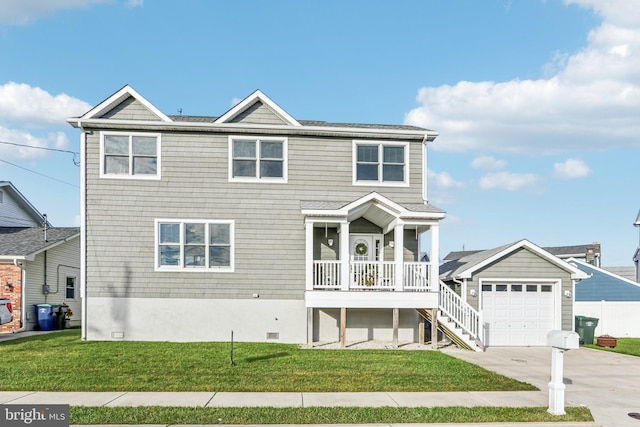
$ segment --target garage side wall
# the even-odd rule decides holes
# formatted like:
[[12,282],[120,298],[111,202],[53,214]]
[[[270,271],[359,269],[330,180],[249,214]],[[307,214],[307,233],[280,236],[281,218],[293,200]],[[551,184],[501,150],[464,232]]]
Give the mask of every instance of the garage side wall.
[[[517,282],[530,282],[554,280],[561,282],[561,288],[559,292],[555,291],[561,306],[561,326],[563,330],[573,330],[573,314],[572,297],[564,297],[565,291],[573,292],[573,285],[570,273],[564,270],[557,265],[527,249],[522,248],[480,270],[474,274],[473,279],[467,282],[467,302],[477,309],[481,292],[479,284],[482,280],[495,279]],[[471,297],[472,289],[476,295]]]

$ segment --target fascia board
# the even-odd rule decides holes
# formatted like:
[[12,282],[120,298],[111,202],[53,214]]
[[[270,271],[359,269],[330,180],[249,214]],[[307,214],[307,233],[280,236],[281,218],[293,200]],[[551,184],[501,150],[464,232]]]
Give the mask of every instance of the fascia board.
[[214,121],[215,124],[222,124],[233,118],[258,101],[260,101],[265,104],[284,119],[292,126],[302,126],[299,122],[258,89],[256,91],[254,92]]
[[[129,96],[133,97],[160,118],[162,122],[169,123],[173,121],[147,100],[130,86],[128,84],[79,118],[83,120],[91,119],[97,116],[99,116],[113,108]],[[68,121],[78,122],[78,119],[68,119]]]
[[387,138],[391,137],[422,140],[427,136],[438,132],[425,130],[421,131],[397,129],[399,130],[375,128],[341,127],[319,126],[302,126],[272,125],[237,123],[222,123],[172,122],[166,123],[149,121],[131,120],[98,119],[81,117],[67,119],[67,122],[76,127],[91,127],[131,129],[137,127],[148,129],[189,131],[202,132],[251,132],[268,131],[274,133],[293,135],[330,135],[350,137],[354,135],[368,137],[375,135],[380,135]]
[[33,252],[27,255],[27,259],[32,260],[39,254],[58,246],[70,241],[76,238],[79,238],[80,234],[79,232],[77,233],[72,235],[62,240],[52,243],[52,244],[40,249],[40,250]]

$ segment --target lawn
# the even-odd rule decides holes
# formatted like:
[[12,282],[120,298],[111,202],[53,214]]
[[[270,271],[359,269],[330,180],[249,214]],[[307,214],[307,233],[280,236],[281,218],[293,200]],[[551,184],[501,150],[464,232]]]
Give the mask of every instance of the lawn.
[[617,344],[615,348],[600,347],[596,345],[586,345],[586,347],[593,348],[601,350],[608,351],[630,355],[640,357],[640,338],[620,338],[617,340]]
[[7,391],[27,390],[40,391],[205,391],[248,392],[303,392],[444,391],[481,391],[536,390],[533,386],[497,374],[439,352],[395,350],[319,350],[301,349],[295,345],[252,343],[234,343],[234,366],[230,364],[230,343],[105,342],[82,341],[78,330],[68,330],[60,332],[0,342],[2,361],[0,365],[0,390]]

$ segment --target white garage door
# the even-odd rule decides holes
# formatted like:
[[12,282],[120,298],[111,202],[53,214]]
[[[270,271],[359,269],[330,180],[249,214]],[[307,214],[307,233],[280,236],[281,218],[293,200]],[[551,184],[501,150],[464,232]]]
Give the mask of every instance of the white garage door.
[[482,289],[483,321],[485,325],[485,346],[546,346],[546,334],[554,327],[554,298],[553,285],[548,283],[543,284],[537,283],[498,283],[490,284],[484,283]]

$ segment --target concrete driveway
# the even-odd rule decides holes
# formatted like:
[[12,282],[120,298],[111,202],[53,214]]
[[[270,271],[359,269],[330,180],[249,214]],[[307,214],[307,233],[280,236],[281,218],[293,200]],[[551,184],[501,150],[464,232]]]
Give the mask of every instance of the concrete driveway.
[[[564,381],[566,385],[565,398],[566,406],[574,406],[585,405],[589,407],[597,423],[608,427],[627,426],[640,427],[640,421],[628,416],[630,412],[640,412],[640,358],[585,348],[564,352]],[[446,353],[503,375],[534,385],[543,391],[547,391],[551,370],[551,347],[491,347],[482,353],[453,349],[445,351]]]

